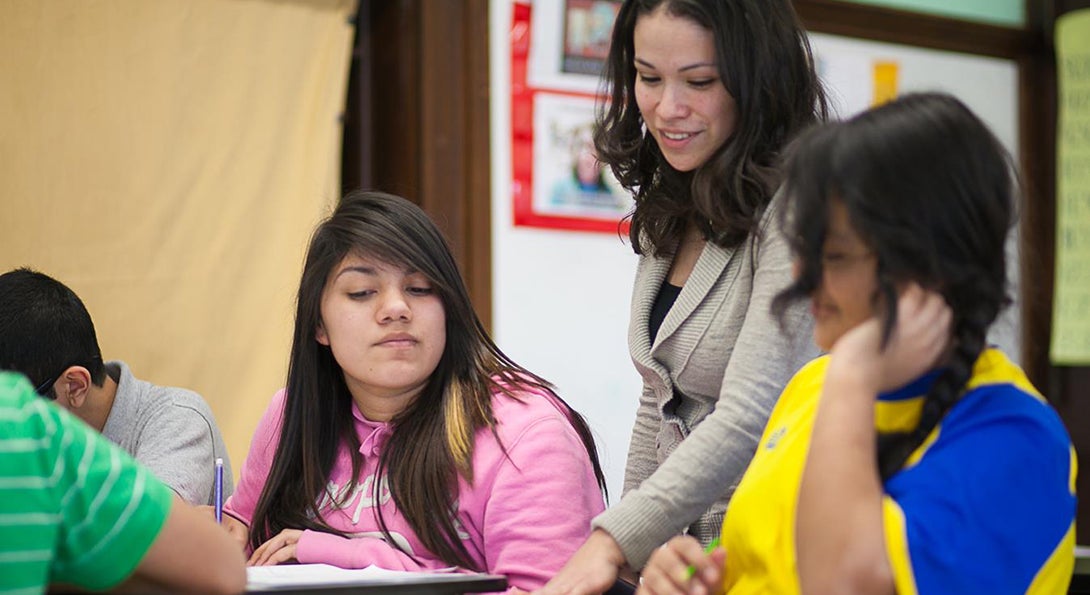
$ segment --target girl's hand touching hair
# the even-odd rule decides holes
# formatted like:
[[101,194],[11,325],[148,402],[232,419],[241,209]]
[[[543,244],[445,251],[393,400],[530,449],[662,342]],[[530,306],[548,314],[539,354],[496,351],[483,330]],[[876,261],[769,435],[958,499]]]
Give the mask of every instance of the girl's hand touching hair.
[[722,547],[717,547],[707,554],[696,539],[687,535],[673,538],[653,553],[642,573],[638,595],[714,595],[722,593],[723,575],[726,553]]
[[886,347],[882,348],[882,321],[877,317],[873,317],[853,328],[837,340],[831,351],[832,360],[829,365],[829,374],[851,373],[870,391],[875,394],[900,387],[934,367],[948,350],[951,338],[952,312],[939,292],[924,289],[915,283],[910,283],[900,296],[897,303],[897,322]]

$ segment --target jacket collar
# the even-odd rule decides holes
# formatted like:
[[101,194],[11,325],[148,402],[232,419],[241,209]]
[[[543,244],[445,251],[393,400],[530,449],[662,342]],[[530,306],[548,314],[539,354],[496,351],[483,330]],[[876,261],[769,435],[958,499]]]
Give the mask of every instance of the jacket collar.
[[738,247],[724,248],[707,241],[676,301],[667,314],[652,345],[648,327],[650,313],[662,283],[666,280],[672,261],[670,257],[661,258],[647,257],[645,263],[649,268],[641,283],[636,287],[635,302],[631,321],[634,352],[642,363],[651,367],[659,367],[650,354],[678,330],[680,326],[704,300],[738,251]]

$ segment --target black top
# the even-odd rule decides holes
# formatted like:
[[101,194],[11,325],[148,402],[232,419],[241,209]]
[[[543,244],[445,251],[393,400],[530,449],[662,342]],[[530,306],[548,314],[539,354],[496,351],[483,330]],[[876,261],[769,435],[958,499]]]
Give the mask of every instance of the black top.
[[653,304],[649,319],[649,335],[652,345],[657,337],[657,334],[667,314],[675,302],[680,293],[683,288],[671,284],[667,281],[663,281],[659,291]]

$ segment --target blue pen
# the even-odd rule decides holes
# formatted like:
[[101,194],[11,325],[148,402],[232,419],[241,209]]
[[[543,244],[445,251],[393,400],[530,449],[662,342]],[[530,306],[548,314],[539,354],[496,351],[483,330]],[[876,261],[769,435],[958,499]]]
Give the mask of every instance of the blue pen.
[[223,459],[218,457],[215,461],[214,494],[215,508],[215,518],[217,523],[221,523],[222,518],[223,498]]

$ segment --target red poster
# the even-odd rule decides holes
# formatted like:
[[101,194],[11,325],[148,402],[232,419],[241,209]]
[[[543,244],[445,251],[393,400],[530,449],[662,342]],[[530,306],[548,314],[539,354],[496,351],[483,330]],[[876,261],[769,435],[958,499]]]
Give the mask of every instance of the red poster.
[[[632,210],[632,198],[597,159],[592,138],[595,111],[602,98],[597,94],[601,69],[608,51],[609,38],[619,2],[612,0],[565,0],[561,13],[541,15],[552,20],[545,30],[534,26],[530,4],[515,2],[511,29],[512,145],[512,188],[514,225],[627,234],[626,215]],[[539,9],[548,10],[549,3],[541,3]]]

